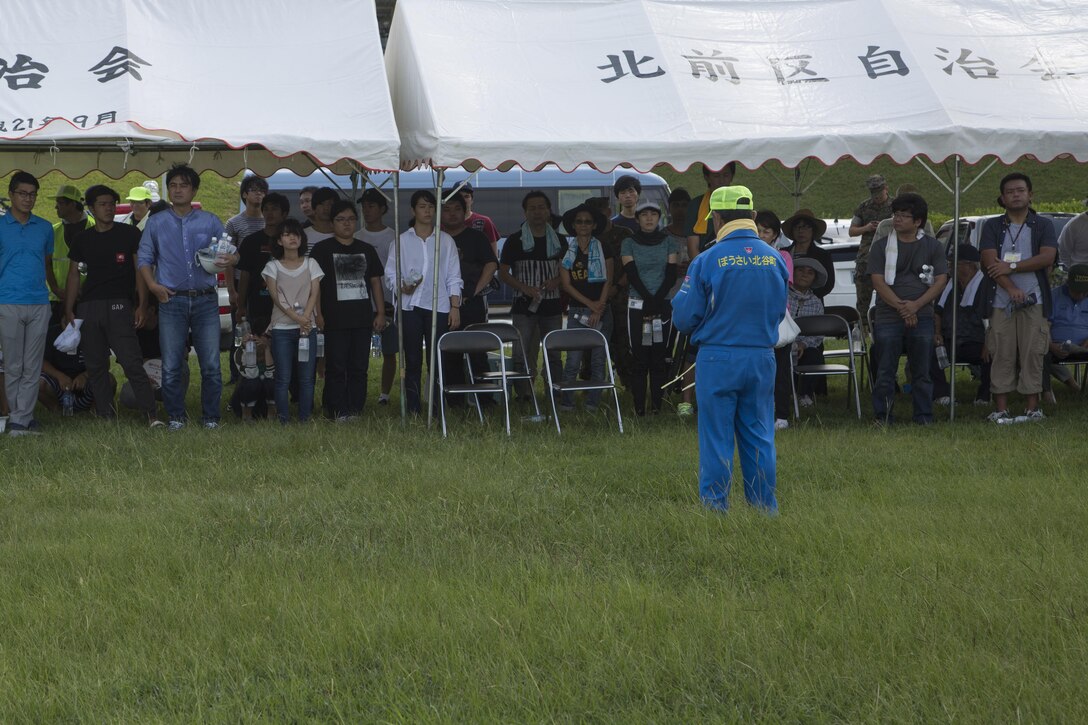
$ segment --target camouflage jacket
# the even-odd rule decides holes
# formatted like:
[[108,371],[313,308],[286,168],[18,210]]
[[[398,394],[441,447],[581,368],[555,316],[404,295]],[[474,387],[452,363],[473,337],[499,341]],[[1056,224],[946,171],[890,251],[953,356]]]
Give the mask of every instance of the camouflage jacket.
[[[873,221],[879,222],[892,216],[890,194],[883,204],[876,204],[871,197],[860,203],[854,213],[854,217],[861,219],[861,227]],[[869,254],[874,236],[873,231],[862,235],[857,255],[857,269],[861,274],[867,271]]]

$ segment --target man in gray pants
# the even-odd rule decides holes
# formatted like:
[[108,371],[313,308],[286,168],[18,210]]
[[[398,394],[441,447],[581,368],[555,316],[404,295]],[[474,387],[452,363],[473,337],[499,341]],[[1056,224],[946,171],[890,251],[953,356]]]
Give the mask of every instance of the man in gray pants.
[[[78,316],[82,321],[82,345],[97,417],[110,420],[117,414],[113,402],[114,385],[109,373],[111,349],[131,383],[138,405],[152,428],[165,426],[157,417],[155,396],[144,367],[136,330],[144,325],[148,297],[145,281],[137,275],[135,260],[141,238],[140,230],[130,225],[113,223],[120,194],[105,185],[94,185],[86,191],[86,202],[94,218],[95,226],[75,236],[69,247],[69,259],[74,263],[69,268],[65,294],[65,321],[72,322]],[[87,275],[81,290],[78,263],[86,267]]]
[[40,433],[40,427],[33,415],[37,397],[47,329],[50,316],[49,295],[46,283],[46,262],[53,255],[54,238],[52,224],[31,213],[36,203],[40,183],[30,173],[19,171],[12,176],[8,189],[11,200],[11,211],[0,218],[0,346],[4,351],[5,387],[11,410],[8,428],[10,435],[17,436]]

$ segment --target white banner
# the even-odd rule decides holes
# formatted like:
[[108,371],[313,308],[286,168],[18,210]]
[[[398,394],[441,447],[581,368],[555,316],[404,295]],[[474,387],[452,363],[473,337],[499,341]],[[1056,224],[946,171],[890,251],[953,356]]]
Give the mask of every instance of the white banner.
[[[185,156],[193,142],[220,151],[258,143],[270,153],[235,154],[225,165],[314,168],[308,159],[277,163],[277,158],[306,152],[328,166],[349,158],[371,168],[396,169],[399,143],[388,92],[373,0],[317,0],[305,3],[285,0],[103,0],[90,7],[63,0],[11,1],[0,8],[0,148],[6,153],[57,147],[45,160],[69,174],[69,165],[96,167],[94,158],[75,158],[89,146],[164,145]],[[153,153],[126,157],[119,149],[104,165],[154,166]],[[6,159],[0,173],[12,169],[12,158]]]
[[476,160],[489,169],[513,162],[530,169],[550,161],[568,170],[585,161],[605,171],[625,161],[643,171],[662,161],[681,169],[702,160],[716,167],[734,159],[750,169],[774,158],[791,167],[809,156],[831,163],[846,155],[866,164],[884,153],[901,163],[921,154],[937,161],[958,153],[971,162],[991,153],[1009,161],[1028,153],[1047,161],[1064,152],[1088,161],[1088,0],[978,0],[889,3],[866,0],[616,0],[612,1],[492,0],[399,0],[386,58],[402,140],[403,166],[429,161],[443,167]]

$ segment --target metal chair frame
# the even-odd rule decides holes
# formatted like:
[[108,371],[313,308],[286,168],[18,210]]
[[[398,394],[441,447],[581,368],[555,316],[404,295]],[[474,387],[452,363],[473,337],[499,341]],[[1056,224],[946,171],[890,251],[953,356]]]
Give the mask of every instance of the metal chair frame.
[[[511,436],[509,402],[503,342],[499,336],[489,331],[481,330],[466,330],[445,332],[439,339],[437,349],[440,406],[443,437],[447,437],[446,408],[445,398],[447,394],[472,395],[480,422],[484,420],[478,395],[488,393],[502,393],[505,415],[505,427],[507,435]],[[478,383],[471,364],[471,354],[491,352],[498,349],[500,356],[500,366],[499,375]],[[444,353],[461,354],[467,368],[469,382],[445,385]]]
[[[532,374],[528,372],[532,369],[528,362],[527,353],[518,329],[511,324],[499,322],[473,323],[466,327],[464,331],[486,331],[497,335],[504,344],[516,345],[522,354],[522,363],[525,373],[507,370],[504,377],[507,382],[514,382],[523,381],[527,382],[531,393],[536,417],[541,416]],[[480,379],[499,378],[498,373],[490,371],[482,371],[479,375]],[[499,352],[501,357],[505,358],[505,351],[501,348]]]
[[826,314],[796,318],[795,321],[800,329],[800,335],[809,336],[842,337],[847,339],[849,355],[849,364],[796,365],[791,354],[790,359],[791,372],[790,379],[795,415],[795,419],[801,418],[797,392],[797,379],[807,376],[820,377],[848,376],[847,407],[849,406],[849,393],[853,390],[856,410],[859,421],[862,416],[855,358],[853,334],[847,321],[839,316]]
[[[575,328],[554,330],[546,334],[542,342],[547,380],[557,433],[562,434],[556,399],[561,393],[594,390],[612,390],[619,432],[623,434],[622,416],[608,342],[604,335],[598,330],[590,328]],[[591,355],[595,349],[604,349],[606,380],[574,381],[568,384],[554,378],[548,353],[553,350],[560,353],[579,350]]]

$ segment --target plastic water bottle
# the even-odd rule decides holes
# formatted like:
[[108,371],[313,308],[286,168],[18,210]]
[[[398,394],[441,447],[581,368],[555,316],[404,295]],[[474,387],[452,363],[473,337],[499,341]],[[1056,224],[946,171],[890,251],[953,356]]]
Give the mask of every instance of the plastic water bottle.
[[62,392],[61,400],[63,416],[74,416],[74,393],[70,390],[66,390]]
[[380,332],[373,332],[371,340],[371,358],[381,358],[383,354],[382,349],[382,337]]
[[942,370],[946,369],[951,365],[945,345],[936,346],[935,353],[939,366]]
[[540,306],[542,299],[542,295],[539,296],[533,295],[530,299],[528,307],[528,311],[531,313],[536,313]]
[[1072,340],[1065,340],[1061,345],[1061,351],[1066,354],[1070,354],[1072,347]]
[[256,342],[253,340],[247,340],[244,344],[242,359],[242,366],[246,368],[252,368],[257,366]]
[[325,355],[325,337],[322,332],[318,332],[316,336],[316,358],[323,358]]
[[917,276],[928,286],[932,286],[935,280],[934,273],[934,268],[930,265],[927,264],[922,266],[922,272]]
[[308,336],[304,335],[300,335],[298,345],[298,362],[308,362],[310,358],[310,341]]
[[235,347],[242,347],[244,340],[250,333],[251,329],[248,320],[244,319],[235,325],[234,342]]

